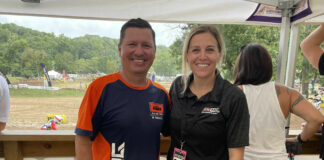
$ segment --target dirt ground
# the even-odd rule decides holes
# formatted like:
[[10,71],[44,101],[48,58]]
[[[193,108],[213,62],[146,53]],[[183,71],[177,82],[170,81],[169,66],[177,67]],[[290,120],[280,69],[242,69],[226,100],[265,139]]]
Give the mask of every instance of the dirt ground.
[[37,130],[41,128],[43,124],[47,123],[47,114],[63,115],[62,114],[67,116],[68,123],[64,124],[56,125],[57,129],[62,130],[69,130],[74,129],[77,120],[77,116],[81,101],[82,101],[82,97],[64,97],[60,98],[11,98],[10,101],[11,104],[9,122],[6,128],[9,129],[35,129]]
[[[73,130],[76,124],[79,107],[83,97],[62,97],[60,98],[10,98],[11,105],[9,122],[7,125],[6,129],[14,130],[19,129],[17,130],[24,129],[33,129],[37,130],[41,128],[43,124],[47,123],[47,114],[52,114],[59,115],[63,114],[67,116],[68,123],[64,124],[56,125],[58,130]],[[292,114],[290,124],[290,129],[296,130],[300,129],[300,124],[304,121]],[[322,107],[321,112],[324,113],[324,109]]]

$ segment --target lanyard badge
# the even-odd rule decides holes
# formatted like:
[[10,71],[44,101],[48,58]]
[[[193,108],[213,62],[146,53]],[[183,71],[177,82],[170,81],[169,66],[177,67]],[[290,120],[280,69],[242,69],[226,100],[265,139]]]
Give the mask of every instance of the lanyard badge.
[[185,160],[186,158],[186,154],[188,153],[184,150],[182,150],[184,142],[185,141],[181,141],[181,145],[180,149],[178,148],[174,148],[174,152],[172,160]]

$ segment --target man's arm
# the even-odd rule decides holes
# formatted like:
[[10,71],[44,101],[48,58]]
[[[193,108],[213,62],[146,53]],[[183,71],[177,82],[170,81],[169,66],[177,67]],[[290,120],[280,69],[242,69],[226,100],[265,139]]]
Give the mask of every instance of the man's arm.
[[324,51],[320,46],[323,41],[324,43],[324,23],[323,23],[315,30],[303,40],[300,46],[302,51],[304,55],[312,65],[312,66],[318,70],[319,68],[318,69],[319,60]]
[[4,130],[4,129],[6,125],[6,123],[2,122],[0,122],[0,131]]
[[236,148],[230,148],[228,149],[229,153],[229,160],[243,160],[244,156],[244,147],[240,147]]
[[76,134],[75,141],[75,148],[76,156],[77,160],[91,160],[92,158],[92,151],[91,146],[92,148],[92,143],[89,136],[77,135]]

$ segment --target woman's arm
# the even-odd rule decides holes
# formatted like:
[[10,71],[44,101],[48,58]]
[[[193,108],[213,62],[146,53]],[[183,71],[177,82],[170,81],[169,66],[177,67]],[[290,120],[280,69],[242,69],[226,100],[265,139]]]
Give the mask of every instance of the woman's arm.
[[77,135],[76,134],[75,141],[75,145],[76,159],[79,160],[91,160],[92,158],[92,151],[91,146],[92,148],[92,143],[89,136]]
[[301,140],[305,141],[310,138],[311,138],[321,125],[324,121],[324,117],[321,113],[320,111],[319,111],[298,92],[293,90],[291,93],[291,111],[298,116],[304,119],[307,123],[302,131],[301,135],[300,136]]
[[229,153],[229,160],[243,160],[244,156],[244,147],[240,147],[236,148],[230,148],[228,149]]

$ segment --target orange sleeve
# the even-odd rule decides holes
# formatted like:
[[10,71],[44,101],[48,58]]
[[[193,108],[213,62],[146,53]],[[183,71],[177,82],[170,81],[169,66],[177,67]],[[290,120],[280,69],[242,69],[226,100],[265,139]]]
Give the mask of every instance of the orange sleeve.
[[78,114],[78,120],[76,126],[77,130],[78,129],[89,131],[93,130],[92,122],[92,118],[100,98],[103,90],[106,85],[115,81],[118,79],[117,73],[112,73],[114,74],[107,75],[99,78],[92,82],[89,86],[81,103],[80,108]]

